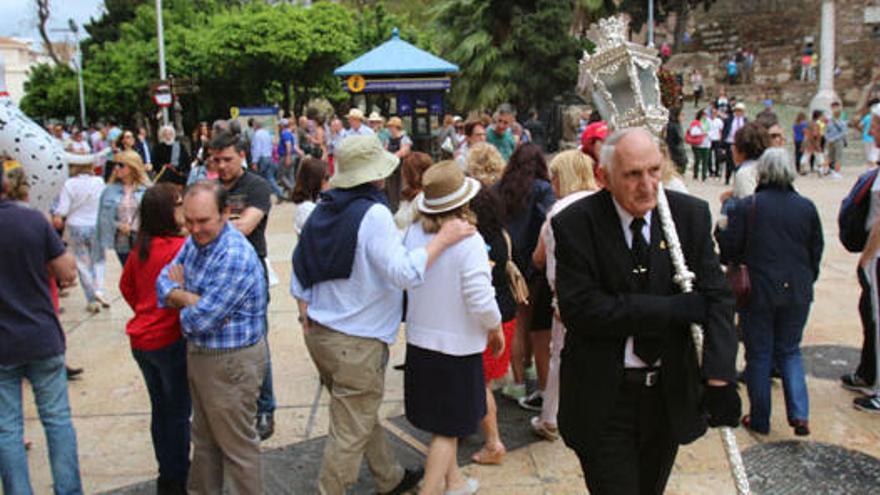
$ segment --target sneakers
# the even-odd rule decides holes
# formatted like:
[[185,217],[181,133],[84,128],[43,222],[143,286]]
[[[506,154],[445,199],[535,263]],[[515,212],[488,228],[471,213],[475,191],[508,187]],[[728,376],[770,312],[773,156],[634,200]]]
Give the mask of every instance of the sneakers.
[[520,398],[518,401],[519,406],[527,410],[539,412],[542,410],[543,402],[543,396],[541,390],[536,390],[529,395],[525,397]]
[[862,411],[872,413],[880,413],[880,396],[875,395],[871,396],[861,397],[854,399],[853,404],[856,409]]
[[526,388],[524,383],[520,384],[513,383],[507,385],[503,387],[501,394],[505,397],[512,400],[518,401],[526,396]]
[[96,302],[91,302],[93,303],[88,303],[86,307],[86,311],[93,314],[96,314],[100,312],[100,305]]
[[841,386],[846,389],[868,395],[872,395],[874,392],[873,384],[871,384],[855,373],[851,373],[840,376]]
[[558,428],[555,426],[543,421],[537,416],[533,416],[530,420],[531,429],[536,435],[551,442],[557,440],[558,436]]

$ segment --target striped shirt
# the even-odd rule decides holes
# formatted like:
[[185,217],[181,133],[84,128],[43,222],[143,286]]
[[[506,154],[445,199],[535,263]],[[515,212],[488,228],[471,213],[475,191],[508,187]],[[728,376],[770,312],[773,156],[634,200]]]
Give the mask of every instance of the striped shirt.
[[[261,262],[248,240],[228,222],[217,238],[206,246],[198,246],[191,237],[187,239],[179,253],[160,273],[156,285],[159,306],[164,308],[166,299],[172,290],[181,289],[200,295],[199,302],[181,309],[180,318],[184,336],[196,346],[213,349],[231,349],[250,346],[258,342],[265,332],[268,298],[266,282]],[[185,288],[168,279],[168,268],[176,263],[184,266]]]

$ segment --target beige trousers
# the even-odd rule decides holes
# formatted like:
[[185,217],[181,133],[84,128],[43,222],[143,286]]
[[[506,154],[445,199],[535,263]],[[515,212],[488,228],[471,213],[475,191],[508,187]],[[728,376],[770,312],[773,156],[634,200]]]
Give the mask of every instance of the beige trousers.
[[379,493],[392,491],[402,480],[404,471],[391,451],[386,439],[385,432],[379,422],[378,413],[384,395],[384,379],[388,356],[388,346],[383,342],[376,339],[354,337],[336,331],[312,321],[309,332],[305,336],[305,343],[320,375],[321,381],[330,393],[331,399],[329,408],[330,420],[328,436],[318,482],[320,495],[341,495],[356,482],[362,458],[365,457]]
[[266,366],[266,344],[264,339],[252,346],[223,353],[214,353],[188,345],[187,370],[193,413],[192,431],[193,455],[187,488],[190,495],[214,495],[225,493],[240,495],[262,493],[260,441],[256,428],[256,402]]

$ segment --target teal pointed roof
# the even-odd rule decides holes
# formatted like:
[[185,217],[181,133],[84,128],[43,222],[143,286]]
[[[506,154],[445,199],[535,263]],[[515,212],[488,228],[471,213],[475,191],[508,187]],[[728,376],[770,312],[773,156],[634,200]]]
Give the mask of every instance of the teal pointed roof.
[[394,28],[391,39],[357,58],[338,68],[334,72],[334,76],[365,75],[435,74],[459,73],[458,66],[419,48],[399,38],[399,30]]

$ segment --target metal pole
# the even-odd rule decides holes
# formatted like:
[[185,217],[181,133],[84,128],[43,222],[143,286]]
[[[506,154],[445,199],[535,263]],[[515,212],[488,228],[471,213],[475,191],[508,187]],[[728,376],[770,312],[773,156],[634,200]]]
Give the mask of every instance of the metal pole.
[[68,25],[69,31],[73,33],[75,38],[76,50],[74,57],[74,62],[76,66],[78,81],[78,90],[80,113],[80,124],[83,129],[87,125],[85,103],[83,78],[82,74],[83,66],[82,61],[83,61],[80,41],[78,35],[78,27],[75,21],[71,17],[68,21]]
[[651,48],[655,47],[654,42],[654,0],[648,0],[648,23],[647,21],[648,29],[648,35],[647,46]]
[[[160,79],[164,81],[166,78],[165,53],[164,40],[164,32],[162,14],[162,0],[156,0],[157,35],[158,45],[159,73]],[[163,125],[169,125],[169,115],[167,107],[162,107],[162,113]]]
[[78,85],[81,127],[85,128],[87,126],[85,101],[84,90],[83,75],[82,52],[81,53],[80,43],[77,32],[75,32],[75,37],[77,49],[77,63]]

